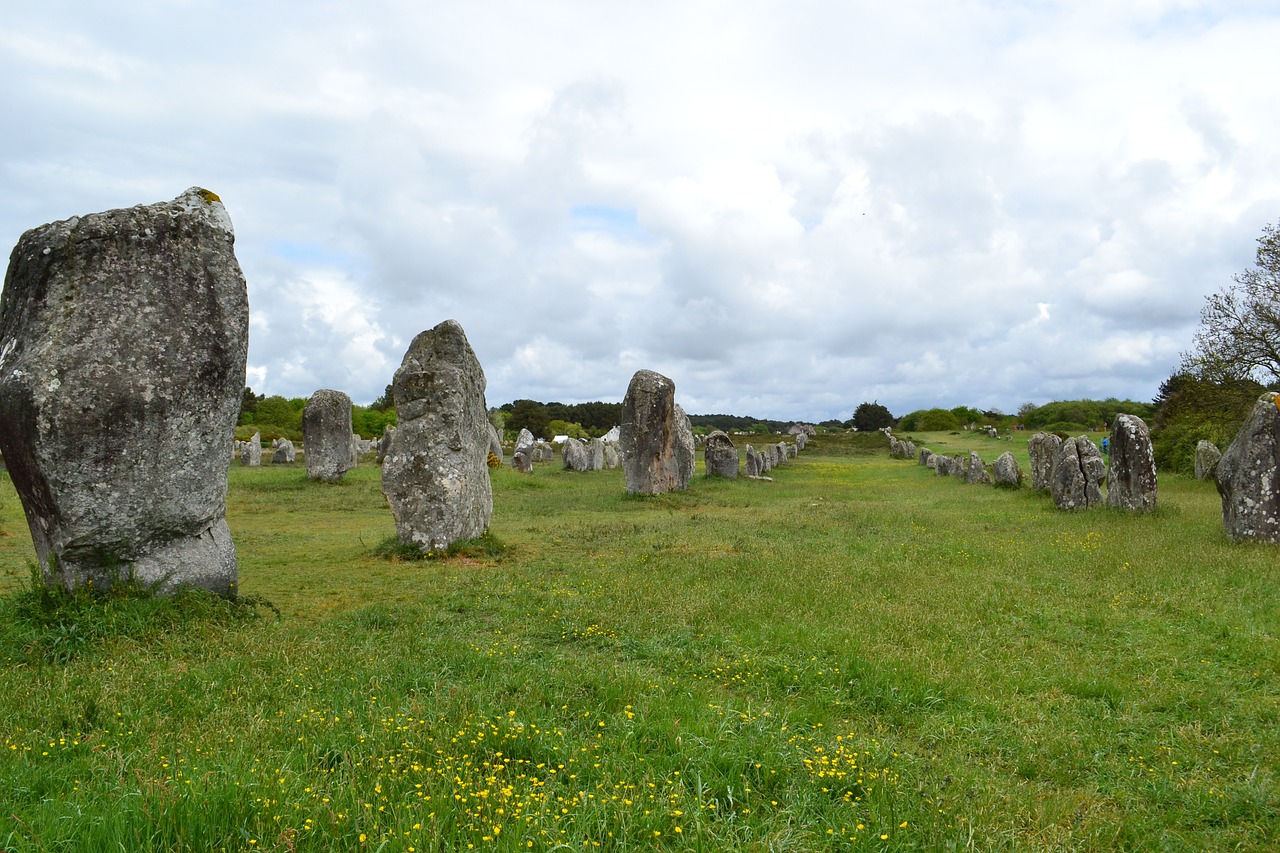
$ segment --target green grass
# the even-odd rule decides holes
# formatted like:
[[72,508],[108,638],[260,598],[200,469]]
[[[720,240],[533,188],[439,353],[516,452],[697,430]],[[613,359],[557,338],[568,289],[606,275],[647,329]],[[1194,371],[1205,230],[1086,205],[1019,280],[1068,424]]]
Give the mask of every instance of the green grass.
[[[5,482],[0,507],[0,565],[7,569],[0,655],[0,850],[266,850],[847,850],[1265,850],[1280,847],[1280,576],[1275,548],[1227,543],[1213,485],[1164,475],[1156,513],[1056,512],[1046,495],[965,485],[889,455],[873,436],[817,437],[801,458],[773,470],[774,483],[696,479],[689,492],[648,498],[626,496],[620,471],[578,474],[544,463],[531,476],[495,471],[492,536],[452,557],[417,560],[379,552],[395,529],[373,466],[363,465],[338,485],[308,483],[302,467],[231,468],[229,520],[241,561],[241,596],[266,605],[228,610],[204,599],[174,606],[128,600],[45,624],[31,618],[30,544],[17,500]],[[975,449],[988,461],[1010,448],[1026,468],[1025,435],[1009,443],[963,434],[915,434],[916,444],[952,454]],[[83,634],[70,654],[50,653],[49,626]]]

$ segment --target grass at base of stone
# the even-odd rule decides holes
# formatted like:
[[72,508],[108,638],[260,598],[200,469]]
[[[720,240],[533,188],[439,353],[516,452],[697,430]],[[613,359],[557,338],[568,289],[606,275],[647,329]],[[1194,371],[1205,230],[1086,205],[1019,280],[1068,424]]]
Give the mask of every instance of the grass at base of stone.
[[[1273,548],[1226,543],[1213,485],[1162,476],[1159,510],[1146,516],[1053,510],[1047,496],[972,486],[823,435],[802,457],[773,470],[774,483],[696,479],[687,493],[629,499],[618,471],[582,475],[541,464],[531,476],[495,469],[493,536],[511,547],[502,556],[390,562],[373,551],[395,529],[370,467],[333,486],[307,483],[300,470],[233,469],[228,517],[241,559],[241,591],[272,599],[283,616],[105,641],[63,666],[8,662],[0,675],[0,789],[10,793],[0,820],[0,847],[277,850],[754,849],[1268,849],[1280,844],[1276,756],[1280,754],[1280,592]],[[0,518],[14,540],[22,517],[6,494]]]

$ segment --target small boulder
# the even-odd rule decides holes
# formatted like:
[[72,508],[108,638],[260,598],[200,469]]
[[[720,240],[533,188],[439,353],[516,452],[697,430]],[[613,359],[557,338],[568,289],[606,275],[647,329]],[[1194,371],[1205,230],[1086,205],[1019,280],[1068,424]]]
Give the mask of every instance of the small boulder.
[[1013,489],[1020,488],[1023,478],[1022,472],[1016,460],[1011,452],[1007,451],[997,458],[993,466],[993,485],[998,488]]
[[1224,529],[1228,537],[1234,541],[1258,541],[1272,543],[1280,541],[1280,409],[1280,395],[1266,393],[1258,400],[1230,446],[1222,455],[1217,467],[1215,481],[1221,497]]
[[1030,460],[1032,480],[1032,488],[1037,491],[1046,491],[1051,489],[1053,468],[1062,445],[1062,438],[1051,433],[1040,432],[1032,436],[1028,441],[1027,447]]
[[1101,506],[1103,502],[1101,486],[1105,479],[1106,466],[1099,450],[1086,435],[1063,441],[1054,463],[1051,494],[1055,504],[1059,509],[1071,511]]
[[717,430],[708,435],[705,444],[704,457],[706,476],[711,477],[738,478],[739,462],[738,452],[731,439],[723,431]]
[[1154,452],[1147,425],[1141,418],[1127,414],[1117,414],[1110,435],[1106,502],[1108,506],[1134,512],[1155,510],[1157,497],[1157,479]]
[[352,439],[352,406],[350,398],[344,392],[328,389],[315,391],[304,406],[302,428],[307,478],[324,482],[337,482],[350,470],[356,466],[355,448]]
[[1197,443],[1194,460],[1195,466],[1195,477],[1199,480],[1213,478],[1222,455],[1221,451],[1211,442],[1206,440],[1202,440]]

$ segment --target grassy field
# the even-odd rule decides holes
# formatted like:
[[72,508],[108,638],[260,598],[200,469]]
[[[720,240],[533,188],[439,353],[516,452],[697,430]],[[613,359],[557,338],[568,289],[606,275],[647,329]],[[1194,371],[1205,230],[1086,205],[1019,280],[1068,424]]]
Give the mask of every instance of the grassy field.
[[[1108,510],[1062,514],[1044,494],[965,485],[889,454],[873,437],[818,437],[799,459],[774,470],[775,483],[695,479],[688,492],[644,499],[625,496],[621,471],[577,475],[546,463],[529,476],[496,470],[492,532],[504,552],[407,563],[375,555],[394,529],[373,465],[363,465],[336,486],[306,482],[303,467],[232,468],[227,513],[240,558],[242,597],[258,605],[227,606],[205,600],[87,603],[65,611],[41,610],[29,590],[32,552],[21,510],[7,478],[0,486],[0,619],[0,850],[1189,850],[1280,849],[1280,549],[1227,543],[1213,485],[1162,475],[1158,511],[1135,517]],[[939,453],[977,449],[987,461],[1012,448],[1026,469],[1025,433],[1008,444],[969,434],[914,436]]]

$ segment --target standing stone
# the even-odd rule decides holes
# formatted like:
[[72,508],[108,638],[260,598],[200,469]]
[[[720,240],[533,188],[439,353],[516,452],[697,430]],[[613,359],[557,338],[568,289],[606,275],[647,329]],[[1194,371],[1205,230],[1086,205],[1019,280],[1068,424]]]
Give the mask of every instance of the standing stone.
[[918,464],[922,466],[928,466],[930,458],[933,456],[933,452],[927,448],[920,448],[918,454]]
[[490,429],[485,398],[486,378],[460,324],[451,319],[415,336],[393,378],[393,391],[399,422],[396,435],[382,468],[382,488],[394,515],[399,541],[428,550],[441,549],[456,541],[478,537],[486,531],[492,515],[492,493],[487,459],[490,445]]
[[621,464],[621,458],[616,446],[613,442],[606,442],[603,445],[604,459],[605,467],[612,470],[618,468]]
[[489,421],[489,453],[497,458],[498,464],[502,464],[504,454],[501,437],[498,432],[497,428]]
[[195,187],[170,202],[75,217],[27,231],[13,249],[0,302],[0,448],[24,508],[45,582],[75,589],[90,583],[98,590],[128,576],[165,594],[187,585],[234,595],[238,561],[224,514],[229,454],[243,391],[248,337],[247,287],[233,250],[234,234],[228,214],[215,194]]
[[1222,455],[1216,471],[1216,485],[1221,496],[1224,530],[1232,541],[1260,541],[1272,543],[1280,541],[1280,408],[1280,395],[1266,393],[1259,399],[1230,446]]
[[595,471],[599,471],[605,469],[605,444],[602,438],[597,437],[590,440],[586,446],[586,450],[588,457],[588,470]]
[[562,446],[563,469],[578,472],[584,472],[590,470],[590,455],[586,447],[578,439],[568,438]]
[[1027,447],[1030,459],[1032,482],[1032,488],[1037,491],[1045,491],[1051,489],[1053,468],[1062,446],[1062,439],[1058,436],[1051,433],[1040,432],[1032,436],[1028,441]]
[[732,479],[737,478],[739,467],[739,459],[737,450],[729,437],[723,431],[715,430],[707,436],[704,452],[704,462],[707,477],[722,477]]
[[1214,476],[1222,455],[1218,448],[1211,441],[1202,440],[1197,443],[1195,454],[1195,477],[1200,481]]
[[534,446],[527,446],[512,454],[511,467],[518,472],[523,473],[531,473],[533,466],[533,459],[535,452]]
[[532,433],[526,428],[522,428],[518,435],[515,443],[514,452],[519,452],[525,448],[534,446],[537,443]]
[[968,464],[965,474],[964,482],[967,484],[989,484],[991,479],[979,454],[975,451],[970,451]]
[[795,441],[798,452],[804,450],[807,444],[808,434],[804,432],[796,434]]
[[274,440],[272,444],[274,450],[272,458],[272,464],[282,464],[293,463],[296,458],[296,451],[292,441],[286,438],[281,437]]
[[1110,435],[1106,502],[1108,506],[1135,512],[1155,510],[1157,498],[1157,479],[1154,452],[1147,425],[1140,417],[1126,414],[1117,414]]
[[396,426],[389,424],[385,424],[383,434],[379,440],[375,460],[378,465],[382,465],[388,452],[389,452],[396,430]]
[[241,452],[241,465],[254,467],[261,466],[262,462],[262,449],[260,432],[255,432],[249,441],[246,442]]
[[1020,488],[1023,478],[1023,474],[1012,452],[1006,451],[998,457],[993,466],[993,483],[996,488],[1015,489]]
[[349,396],[336,390],[322,389],[313,393],[304,406],[302,428],[307,478],[324,482],[337,482],[349,470],[357,466],[352,439],[352,406]]
[[1050,491],[1055,504],[1059,509],[1068,510],[1085,509],[1102,505],[1101,483],[1105,481],[1105,464],[1098,449],[1086,435],[1064,440],[1054,464]]
[[627,492],[635,494],[660,494],[668,491],[686,489],[692,472],[694,448],[691,427],[687,417],[674,401],[674,383],[668,378],[650,370],[640,370],[634,374],[623,401],[620,441]]
[[745,449],[744,476],[749,478],[753,477],[757,477],[762,474],[760,462],[758,455],[751,444],[746,444]]

